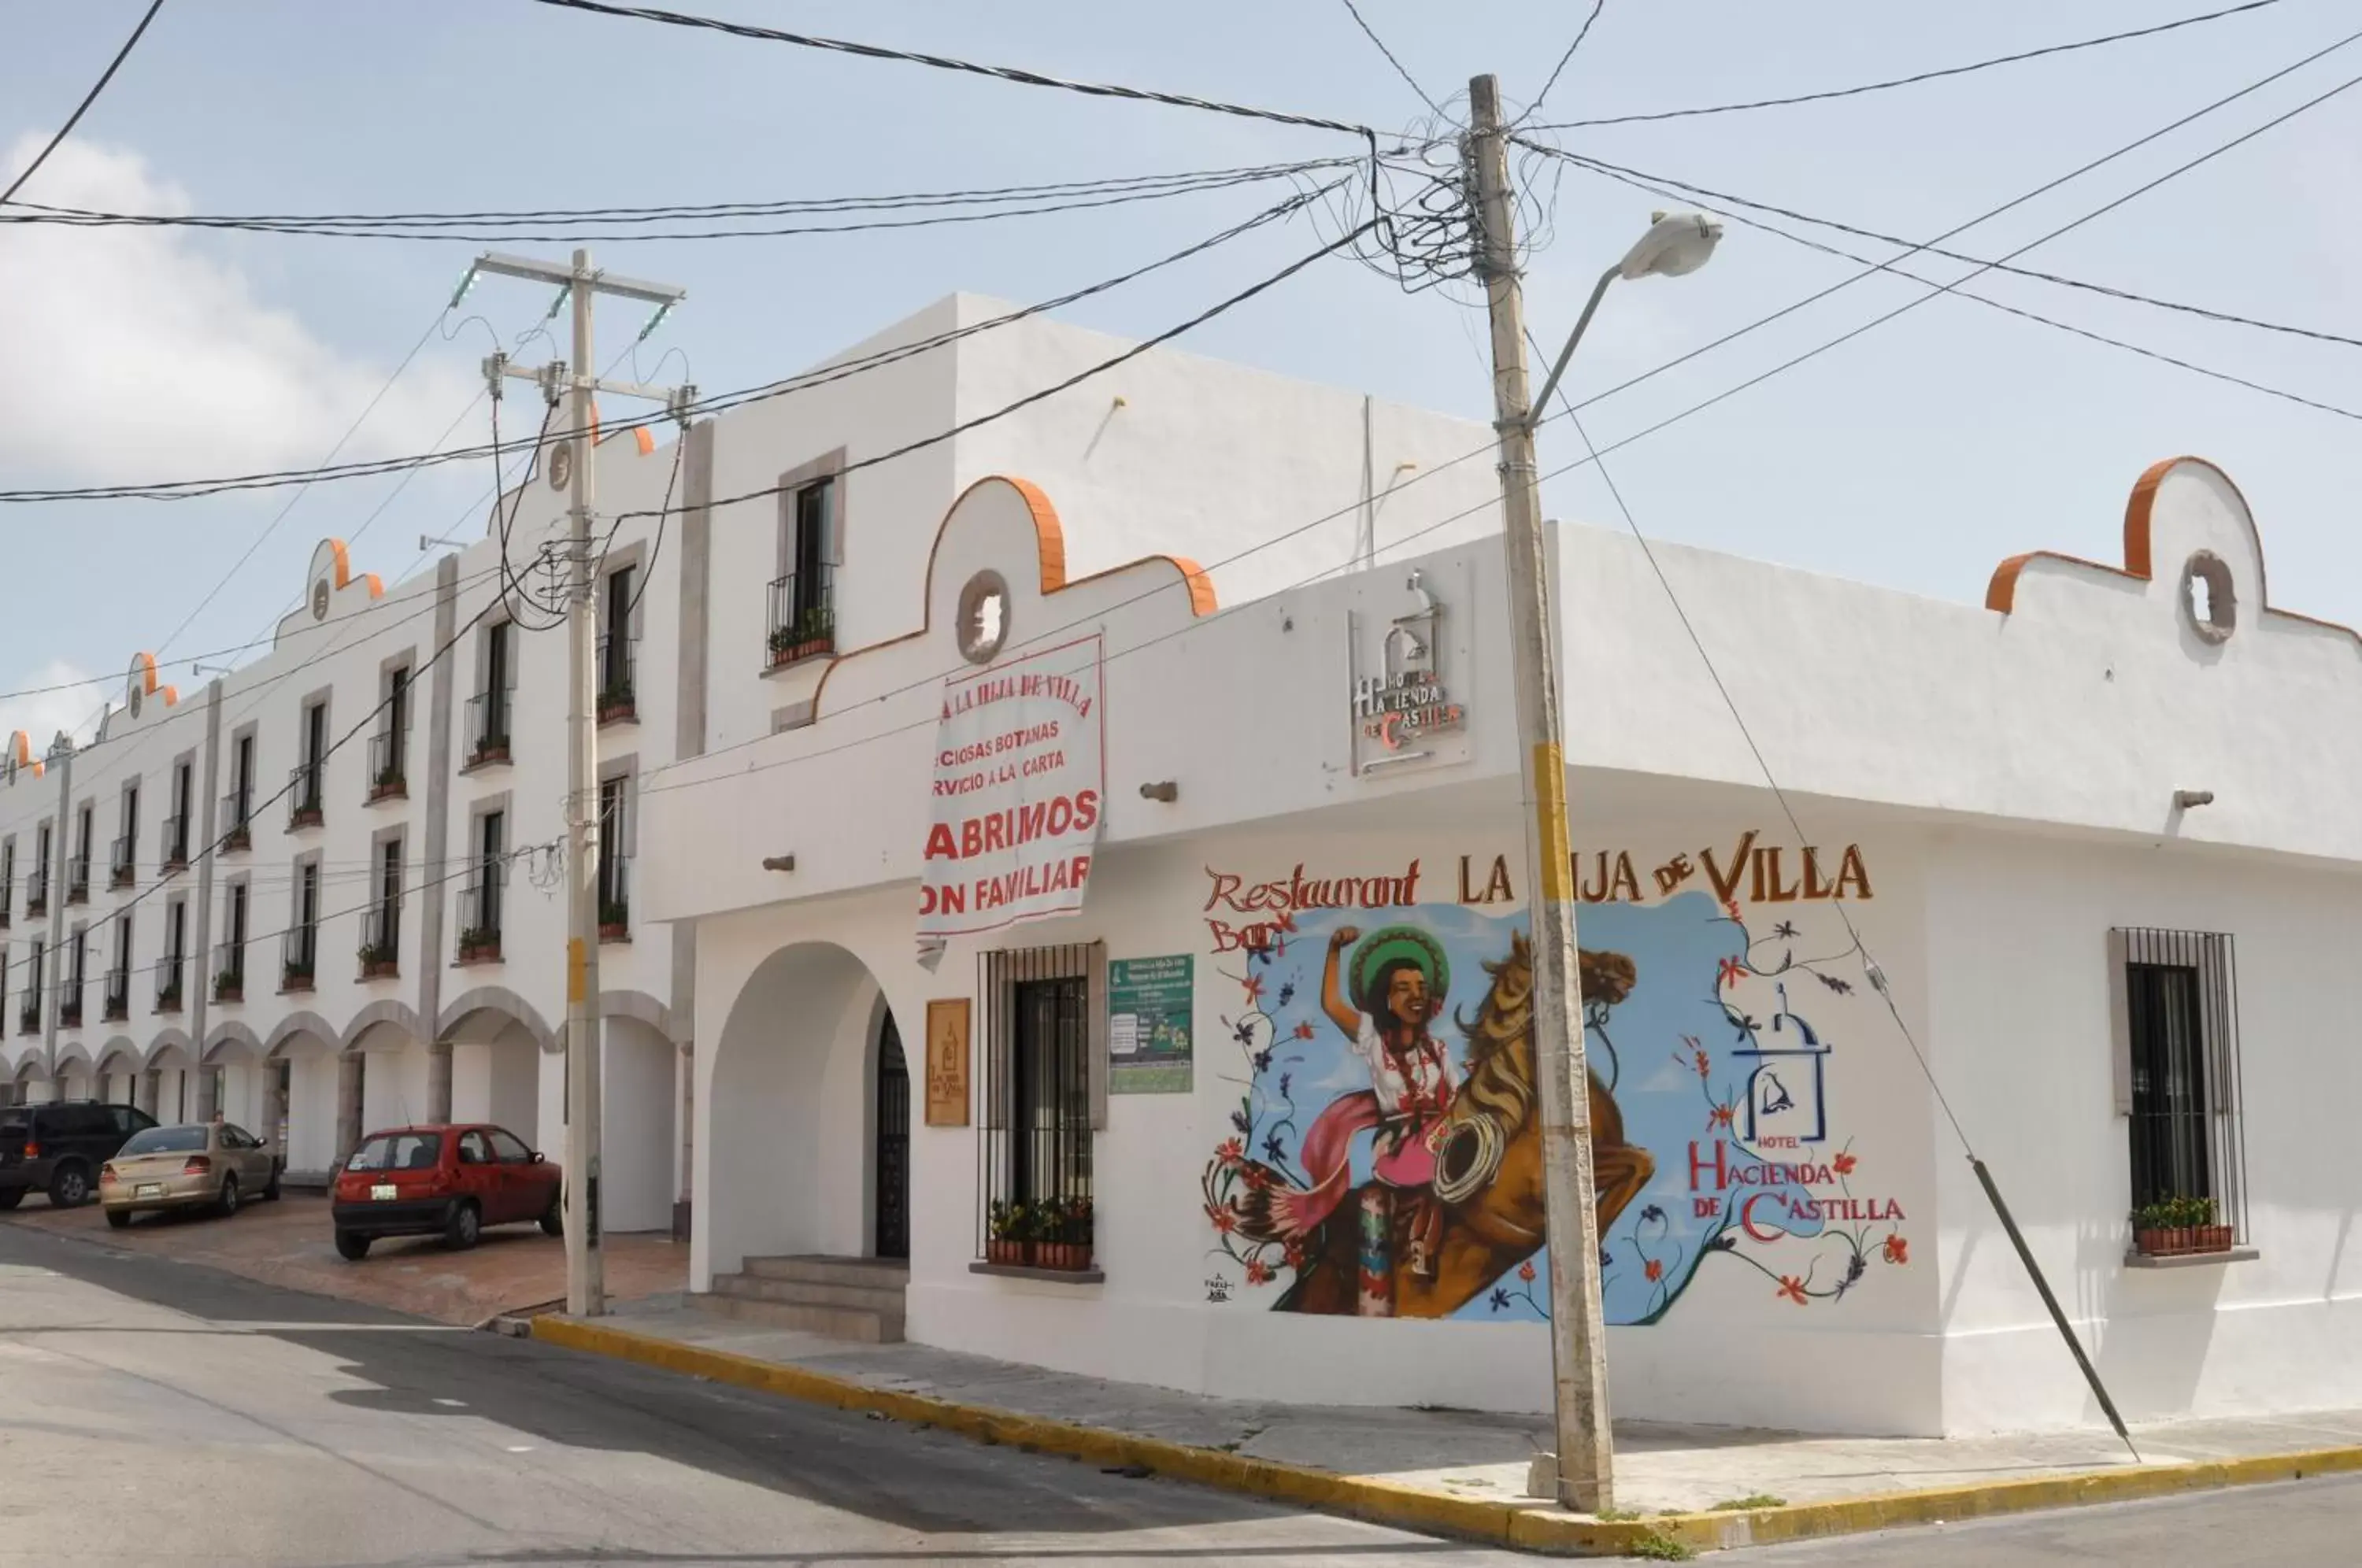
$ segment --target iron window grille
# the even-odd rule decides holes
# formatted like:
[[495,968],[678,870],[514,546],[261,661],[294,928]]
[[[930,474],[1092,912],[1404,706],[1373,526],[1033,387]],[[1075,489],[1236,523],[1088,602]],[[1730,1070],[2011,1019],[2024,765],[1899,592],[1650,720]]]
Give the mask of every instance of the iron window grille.
[[513,710],[513,686],[492,688],[469,698],[466,704],[467,748],[463,767],[469,768],[511,761],[510,715]]
[[281,990],[288,992],[308,992],[315,988],[316,967],[317,927],[307,916],[303,922],[288,930],[282,936],[282,974]]
[[2247,1242],[2246,1176],[2234,938],[2228,933],[2125,927],[2109,933],[2112,981],[2116,992],[2115,1094],[2117,1113],[2127,1117],[2131,1199],[2135,1209],[2176,1199],[2212,1200],[2217,1225],[2228,1226],[2236,1242]]
[[976,1055],[979,1167],[977,1255],[993,1264],[1034,1263],[1043,1243],[1072,1250],[1055,1267],[1088,1267],[1094,1220],[1094,1132],[1106,1124],[1104,1057],[1105,946],[1094,942],[1022,950],[988,951],[978,955],[981,1035]]
[[111,847],[109,885],[111,889],[120,889],[131,886],[136,879],[136,840],[127,834],[113,839]]
[[68,862],[68,882],[66,899],[68,904],[86,903],[88,898],[90,876],[90,856],[86,850],[72,856]]
[[104,978],[103,1019],[107,1021],[121,1021],[128,1019],[129,970],[127,966],[110,968]]
[[457,959],[461,964],[498,961],[502,955],[502,894],[506,869],[504,861],[488,858],[480,861],[461,897]]
[[84,1005],[84,985],[80,979],[72,979],[61,988],[58,1008],[58,1026],[64,1030],[79,1029],[83,1023]]
[[235,1002],[243,1000],[245,975],[245,942],[241,939],[229,939],[218,944],[215,950],[213,999],[217,1002]]
[[251,847],[250,814],[251,785],[242,782],[224,796],[222,805],[226,826],[220,845],[224,851],[242,851]]
[[811,562],[770,582],[765,668],[774,668],[834,651],[833,569],[826,562]]
[[636,721],[635,670],[636,637],[610,631],[597,638],[595,668],[598,681],[595,706],[597,722],[602,724]]
[[289,790],[289,830],[321,826],[325,822],[325,813],[322,783],[323,763],[318,760],[298,764],[292,771]]
[[398,975],[401,904],[397,899],[383,899],[363,911],[361,944],[358,954],[360,978],[365,979]]
[[186,868],[189,857],[188,842],[189,818],[184,812],[165,816],[161,823],[162,840],[161,873],[168,875]]
[[185,960],[183,955],[173,953],[158,959],[155,968],[156,994],[156,1012],[168,1014],[182,1012],[183,1005]]
[[373,734],[370,739],[368,762],[370,784],[366,799],[369,803],[406,797],[406,784],[404,735],[403,730],[389,728]]
[[47,913],[51,869],[45,859],[38,863],[28,878],[26,887],[26,911],[28,919],[36,919]]

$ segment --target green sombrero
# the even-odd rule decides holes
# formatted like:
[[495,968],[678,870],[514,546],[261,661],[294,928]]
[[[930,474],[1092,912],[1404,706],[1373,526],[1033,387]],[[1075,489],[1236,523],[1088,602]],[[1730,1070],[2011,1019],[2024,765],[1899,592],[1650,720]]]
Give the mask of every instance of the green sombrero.
[[1449,989],[1450,964],[1440,945],[1424,931],[1407,925],[1392,925],[1376,930],[1362,939],[1350,958],[1349,970],[1355,1004],[1365,1014],[1378,1010],[1368,991],[1378,974],[1396,962],[1407,962],[1419,969],[1426,977],[1431,996],[1440,999]]

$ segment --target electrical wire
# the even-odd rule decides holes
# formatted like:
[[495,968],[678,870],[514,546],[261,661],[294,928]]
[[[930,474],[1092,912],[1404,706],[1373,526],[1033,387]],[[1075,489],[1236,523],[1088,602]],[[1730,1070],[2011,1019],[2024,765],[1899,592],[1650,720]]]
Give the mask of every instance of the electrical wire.
[[916,64],[935,69],[1094,96],[1164,105],[1359,136],[1375,146],[1375,131],[1353,123],[1115,84],[1080,83],[1020,68],[987,65],[949,57],[797,33],[650,7],[604,4],[598,0],[535,0],[540,4],[614,18],[628,18],[717,32],[745,39],[769,41],[879,61]]
[[133,50],[161,7],[163,0],[151,0],[151,4],[103,72],[55,134],[0,193],[0,205],[8,203],[66,139],[109,83]]
[[1979,72],[1994,67],[2149,37],[2259,10],[2279,4],[2280,0],[2248,0],[2245,4],[2136,29],[2034,49],[1900,77],[1846,87],[1781,97],[1677,109],[1564,121],[1529,127],[1534,129],[1571,129],[1668,120],[1840,99]]
[[1444,117],[1446,112],[1422,86],[1364,18],[1354,0],[1341,0],[1355,25],[1385,59],[1395,71],[1436,116]]
[[1526,112],[1527,117],[1539,113],[1541,105],[1598,19],[1604,7],[1605,0],[1595,0],[1591,10]]

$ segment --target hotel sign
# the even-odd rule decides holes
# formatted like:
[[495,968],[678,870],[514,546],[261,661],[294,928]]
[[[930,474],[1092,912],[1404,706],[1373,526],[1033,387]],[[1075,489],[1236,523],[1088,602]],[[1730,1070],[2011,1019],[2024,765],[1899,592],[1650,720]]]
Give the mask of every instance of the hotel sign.
[[1349,616],[1352,659],[1352,771],[1357,775],[1421,762],[1466,759],[1466,708],[1446,679],[1447,646],[1452,669],[1465,668],[1465,628],[1447,621],[1446,609],[1434,591],[1434,579],[1414,568],[1405,584],[1406,601],[1397,601],[1384,616],[1356,613]]

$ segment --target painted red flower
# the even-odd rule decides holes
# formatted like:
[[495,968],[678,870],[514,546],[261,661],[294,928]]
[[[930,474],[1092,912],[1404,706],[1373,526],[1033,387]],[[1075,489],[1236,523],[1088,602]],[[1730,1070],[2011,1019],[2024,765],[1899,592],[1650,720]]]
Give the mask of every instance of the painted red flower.
[[1710,1075],[1710,1059],[1706,1052],[1701,1049],[1695,1053],[1694,1060],[1695,1069],[1702,1081],[1705,1080]]
[[1243,1177],[1249,1188],[1255,1190],[1265,1190],[1271,1187],[1275,1179],[1272,1172],[1265,1166],[1254,1164],[1247,1164],[1243,1171]]
[[1884,1241],[1882,1250],[1884,1261],[1893,1264],[1904,1264],[1908,1263],[1908,1241],[1898,1233],[1889,1235]]
[[1251,1285],[1261,1285],[1270,1282],[1275,1276],[1275,1271],[1258,1256],[1248,1261],[1245,1269],[1246,1281]]
[[1803,1282],[1795,1276],[1782,1276],[1777,1296],[1789,1299],[1801,1306],[1808,1304]]
[[1291,910],[1283,910],[1278,912],[1275,922],[1278,930],[1285,933],[1292,933],[1298,929]]
[[1251,972],[1241,978],[1247,999],[1252,1001],[1259,999],[1263,992],[1263,983],[1260,977]]
[[1237,1138],[1232,1138],[1223,1142],[1218,1148],[1217,1157],[1225,1167],[1235,1167],[1243,1162],[1244,1151],[1242,1141]]
[[1283,1242],[1284,1254],[1288,1266],[1300,1271],[1304,1264],[1305,1255],[1301,1239],[1291,1236]]
[[1840,1176],[1850,1175],[1858,1164],[1857,1157],[1849,1153],[1839,1153],[1833,1158],[1832,1165],[1834,1172]]
[[1298,1022],[1294,1031],[1296,1038],[1303,1040],[1310,1040],[1316,1037],[1316,1027],[1308,1021]]
[[1712,1132],[1717,1128],[1729,1128],[1733,1126],[1734,1115],[1733,1108],[1727,1105],[1718,1105],[1711,1108],[1707,1131]]
[[1736,957],[1727,956],[1720,960],[1718,974],[1718,987],[1727,988],[1736,985],[1745,972],[1742,965]]
[[1537,1272],[1532,1262],[1529,1259],[1519,1264],[1518,1271],[1518,1277],[1523,1281],[1530,1283],[1536,1279]]
[[1204,1207],[1208,1217],[1214,1229],[1220,1233],[1227,1235],[1235,1230],[1238,1220],[1235,1211],[1224,1205],[1208,1204]]
[[1650,1259],[1646,1262],[1644,1271],[1646,1279],[1652,1283],[1661,1280],[1663,1266],[1661,1260]]

